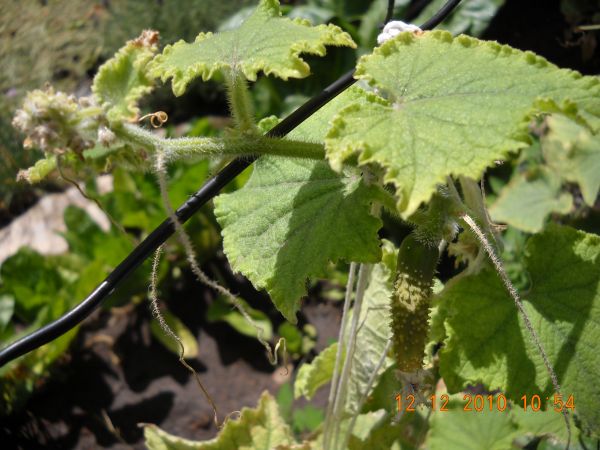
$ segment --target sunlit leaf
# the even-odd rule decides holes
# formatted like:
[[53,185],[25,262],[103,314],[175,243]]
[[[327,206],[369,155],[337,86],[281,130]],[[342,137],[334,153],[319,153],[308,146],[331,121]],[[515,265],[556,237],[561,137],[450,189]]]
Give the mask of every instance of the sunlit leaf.
[[310,72],[309,66],[299,55],[303,53],[322,56],[326,53],[325,45],[346,46],[355,46],[349,35],[335,25],[320,25],[312,28],[306,20],[282,18],[278,0],[262,0],[257,8],[238,28],[217,33],[200,33],[194,43],[187,43],[182,40],[165,48],[162,54],[156,57],[152,64],[152,73],[164,81],[171,77],[174,95],[182,95],[190,81],[197,77],[207,80],[212,78],[217,71],[226,68],[236,72],[241,72],[249,80],[255,81],[259,72],[285,79],[307,77]]
[[128,41],[126,45],[117,52],[115,56],[102,65],[94,79],[92,90],[107,112],[107,116],[111,121],[136,120],[139,112],[138,101],[153,89],[153,79],[148,72],[148,64],[157,52],[158,32],[146,30],[137,39]]
[[271,450],[279,446],[292,445],[296,443],[290,429],[280,416],[275,400],[265,391],[261,397],[256,409],[243,408],[239,419],[229,419],[222,428],[216,438],[205,441],[193,441],[177,437],[169,434],[154,425],[146,424],[144,428],[145,443],[149,450]]
[[384,181],[395,184],[399,198],[397,207],[407,217],[424,201],[428,201],[439,183],[444,183],[448,175],[465,175],[476,179],[480,177],[484,169],[508,154],[529,144],[528,127],[531,116],[541,111],[565,110],[572,116],[577,115],[596,131],[600,126],[600,83],[596,77],[584,77],[573,71],[560,69],[534,54],[464,36],[454,38],[447,32],[436,31],[417,34],[406,32],[380,46],[370,55],[362,57],[357,67],[356,76],[370,82],[380,95],[365,94],[363,100],[347,107],[336,118],[326,141],[328,159],[335,170],[341,169],[342,163],[357,154],[359,164],[378,163],[386,169]]

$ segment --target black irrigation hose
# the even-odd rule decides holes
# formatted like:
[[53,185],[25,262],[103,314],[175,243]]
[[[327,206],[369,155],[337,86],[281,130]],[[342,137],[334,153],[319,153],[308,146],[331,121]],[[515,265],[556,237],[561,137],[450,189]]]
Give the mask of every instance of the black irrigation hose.
[[393,17],[395,4],[395,0],[388,0],[388,4],[386,16],[384,20],[384,23],[387,23],[391,21]]
[[[61,336],[81,322],[97,308],[114,290],[118,284],[122,281],[174,233],[175,229],[170,219],[166,219],[141,242],[85,300],[58,319],[12,343],[0,351],[0,367],[21,356]],[[181,223],[185,222],[205,204],[218,194],[221,189],[255,161],[258,157],[236,159],[209,180],[175,212]],[[354,69],[341,77],[317,95],[306,102],[266,134],[270,137],[283,137],[299,125],[324,105],[357,81],[353,77]],[[431,30],[445,19],[461,0],[449,0],[435,15],[420,27],[424,30]]]

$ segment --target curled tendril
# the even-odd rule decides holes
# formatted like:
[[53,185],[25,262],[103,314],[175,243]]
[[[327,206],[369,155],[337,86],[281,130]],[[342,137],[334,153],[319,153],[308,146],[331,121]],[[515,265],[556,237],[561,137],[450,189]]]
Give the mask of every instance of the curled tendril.
[[158,111],[156,112],[147,114],[141,117],[138,121],[140,122],[147,118],[150,118],[150,122],[153,127],[156,128],[160,128],[164,123],[168,121],[168,115],[166,112],[162,111]]

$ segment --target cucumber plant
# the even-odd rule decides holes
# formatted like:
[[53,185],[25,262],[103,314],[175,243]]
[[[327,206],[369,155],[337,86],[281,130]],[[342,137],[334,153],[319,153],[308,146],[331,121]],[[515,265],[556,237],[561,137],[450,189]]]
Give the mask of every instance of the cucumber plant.
[[[24,144],[42,149],[47,155],[20,176],[36,183],[58,167],[75,172],[88,165],[103,169],[119,165],[156,171],[167,209],[196,276],[243,309],[232,293],[203,275],[190,242],[166,196],[166,166],[177,159],[242,156],[257,158],[250,178],[242,188],[215,198],[215,214],[222,229],[223,247],[231,267],[267,293],[283,316],[294,324],[308,280],[325,276],[329,262],[350,262],[339,342],[299,369],[294,394],[310,398],[321,385],[331,383],[327,415],[320,430],[300,444],[279,415],[273,398],[265,392],[256,409],[244,409],[238,420],[228,420],[214,441],[194,442],[174,437],[154,426],[144,428],[150,448],[235,448],[307,448],[374,448],[409,447],[450,448],[444,433],[453,426],[465,432],[464,442],[477,442],[481,448],[505,448],[528,434],[527,444],[551,437],[566,445],[575,432],[580,442],[600,436],[600,360],[593,348],[600,331],[600,236],[549,222],[547,213],[566,213],[564,203],[580,190],[592,205],[600,187],[600,140],[600,80],[561,68],[532,53],[446,31],[404,31],[359,59],[354,75],[360,82],[332,100],[282,139],[263,134],[278,123],[278,117],[255,117],[248,86],[260,75],[283,79],[308,77],[310,69],[302,54],[325,56],[327,46],[355,47],[351,36],[335,25],[311,26],[306,20],[281,17],[278,0],[263,0],[239,27],[214,34],[201,32],[193,43],[180,41],[159,51],[157,32],[145,31],[100,68],[89,97],[79,99],[50,89],[31,91],[13,122],[27,137]],[[500,259],[504,246],[501,228],[493,223],[479,183],[486,170],[545,139],[548,133],[555,144],[537,168],[551,181],[552,190],[529,186],[532,194],[561,198],[560,210],[548,209],[518,260],[520,270],[527,273],[530,283],[522,298]],[[234,125],[221,137],[166,138],[137,124],[140,102],[159,80],[170,82],[177,97],[197,78],[224,83]],[[415,227],[399,248],[378,236],[385,210]],[[459,394],[475,386],[487,390],[491,408],[467,415]],[[442,252],[456,257],[461,271],[443,284],[435,280],[437,262]],[[539,416],[534,420],[525,413],[530,400],[537,397]],[[530,213],[523,209],[504,215],[519,230],[517,216]],[[557,161],[570,168],[571,174],[559,174]],[[512,401],[512,408],[501,410],[502,401]]]

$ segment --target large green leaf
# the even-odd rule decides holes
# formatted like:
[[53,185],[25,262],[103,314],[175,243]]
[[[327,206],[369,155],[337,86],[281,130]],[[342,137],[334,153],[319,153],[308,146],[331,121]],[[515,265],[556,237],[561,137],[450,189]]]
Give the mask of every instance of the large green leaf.
[[[215,213],[222,228],[224,250],[233,269],[248,277],[256,287],[267,289],[277,307],[287,319],[295,322],[295,314],[306,291],[305,284],[307,278],[325,275],[328,261],[342,259],[361,262],[377,262],[380,254],[377,232],[381,225],[379,220],[370,215],[370,202],[380,194],[360,180],[360,172],[350,168],[342,175],[332,171],[325,162],[294,159],[263,157],[256,162],[251,178],[243,188],[233,193],[219,196],[215,201]],[[360,90],[350,88],[316,113],[291,133],[290,138],[315,142],[322,141],[333,115],[360,96]]]
[[395,184],[399,196],[398,208],[407,216],[414,212],[420,203],[429,199],[438,183],[443,183],[448,175],[462,175],[478,178],[486,167],[528,143],[528,124],[532,115],[541,110],[568,110],[570,115],[580,114],[594,130],[600,128],[600,84],[596,77],[583,77],[576,72],[560,69],[530,52],[522,52],[509,47],[464,36],[454,38],[444,30],[418,34],[404,32],[376,49],[371,55],[362,57],[357,68],[356,77],[370,81],[386,99],[373,94],[365,95],[363,100],[347,107],[337,116],[327,138],[327,154],[332,166],[338,171],[346,159],[357,153],[360,165],[376,161],[386,169],[385,181]]
[[172,78],[173,93],[181,95],[191,80],[200,76],[204,81],[212,78],[217,71],[224,68],[243,73],[247,79],[254,81],[260,71],[283,79],[307,77],[310,72],[308,64],[298,56],[302,53],[313,54],[322,56],[326,53],[325,45],[347,46],[354,47],[355,45],[349,35],[335,25],[320,25],[312,28],[306,20],[282,18],[278,0],[262,0],[257,8],[242,24],[239,28],[218,33],[200,33],[193,44],[187,43],[182,40],[165,48],[162,54],[156,57],[152,64],[152,73],[165,80]]
[[[522,302],[558,376],[564,398],[574,394],[576,410],[583,424],[595,433],[600,433],[600,389],[597,379],[600,368],[600,357],[596,349],[600,336],[600,237],[566,227],[552,226],[542,234],[534,236],[527,244],[525,260],[531,286]],[[516,402],[525,394],[552,397],[553,388],[542,359],[511,299],[506,292],[498,276],[490,270],[485,270],[477,275],[463,278],[448,285],[441,295],[440,302],[449,313],[446,323],[448,337],[440,358],[440,368],[449,390],[456,392],[471,384],[482,383],[490,389],[501,389]]]
[[220,195],[215,201],[215,213],[222,228],[224,250],[233,269],[242,272],[258,288],[265,288],[270,294],[275,305],[288,320],[295,323],[301,297],[306,293],[306,278],[324,276],[329,260],[376,262],[380,256],[377,232],[381,225],[380,221],[369,214],[373,194],[371,188],[365,185],[357,171],[349,170],[341,177],[324,162],[296,159],[261,158],[255,165],[253,174],[244,188],[231,194]]
[[157,50],[158,33],[150,30],[145,30],[138,39],[128,41],[126,45],[117,52],[115,56],[102,65],[94,79],[92,90],[106,110],[108,119],[116,121],[137,119],[139,111],[137,103],[143,96],[151,91],[153,86],[153,79],[148,73],[148,64],[152,59]]
[[216,438],[206,441],[193,441],[181,438],[168,434],[156,426],[147,424],[144,428],[145,443],[149,450],[271,450],[278,446],[293,445],[295,441],[291,431],[286,423],[280,416],[276,401],[265,391],[261,397],[256,409],[243,408],[239,419],[227,421]]

